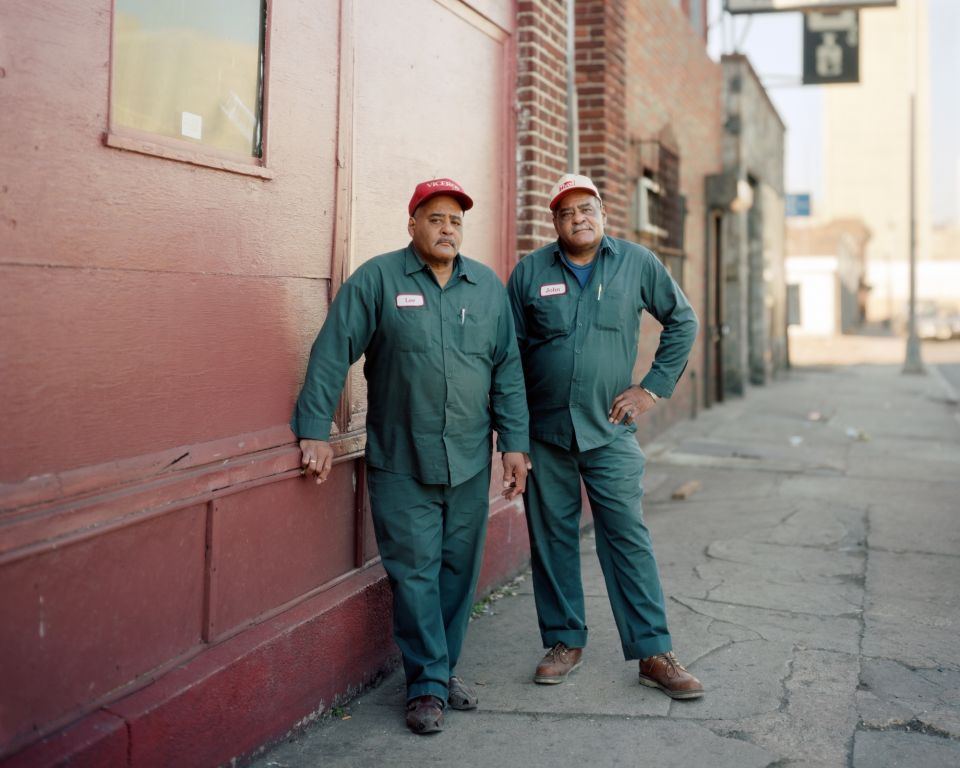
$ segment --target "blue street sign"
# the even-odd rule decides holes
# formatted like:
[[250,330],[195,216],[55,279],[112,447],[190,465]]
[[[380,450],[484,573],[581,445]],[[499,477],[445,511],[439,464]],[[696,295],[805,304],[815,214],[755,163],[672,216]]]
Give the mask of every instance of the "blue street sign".
[[787,194],[785,202],[786,212],[786,217],[809,217],[811,214],[811,197],[810,193],[799,193],[797,194]]

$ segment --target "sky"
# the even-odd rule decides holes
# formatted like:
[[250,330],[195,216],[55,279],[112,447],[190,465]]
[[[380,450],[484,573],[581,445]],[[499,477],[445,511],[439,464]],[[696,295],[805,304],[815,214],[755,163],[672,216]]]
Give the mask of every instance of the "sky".
[[931,0],[930,10],[931,20],[930,38],[931,60],[932,144],[931,168],[932,178],[932,217],[936,224],[950,219],[960,227],[960,3],[956,0]]
[[[734,15],[722,14],[722,0],[709,0],[710,52],[714,56],[735,50],[747,54],[787,127],[786,187],[788,192],[810,192],[816,198],[822,194],[822,94],[824,86],[802,86],[802,14],[798,12]],[[934,224],[950,222],[960,226],[960,71],[960,0],[919,0],[929,3],[929,45],[931,88],[931,214]]]

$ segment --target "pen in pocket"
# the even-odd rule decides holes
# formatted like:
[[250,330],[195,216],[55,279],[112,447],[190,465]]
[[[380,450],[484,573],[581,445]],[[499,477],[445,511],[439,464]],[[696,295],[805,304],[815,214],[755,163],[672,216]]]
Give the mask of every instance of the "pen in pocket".
[[465,321],[466,312],[466,308],[461,308],[460,313],[460,324],[463,325]]

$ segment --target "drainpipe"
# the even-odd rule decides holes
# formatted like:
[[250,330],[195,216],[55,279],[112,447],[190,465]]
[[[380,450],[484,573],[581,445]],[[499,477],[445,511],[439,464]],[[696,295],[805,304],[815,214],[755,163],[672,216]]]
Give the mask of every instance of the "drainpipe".
[[567,48],[566,52],[567,74],[567,118],[568,122],[567,139],[567,165],[569,173],[579,173],[580,168],[579,155],[579,113],[575,74],[575,37],[576,33],[575,0],[567,0],[566,6],[567,24]]

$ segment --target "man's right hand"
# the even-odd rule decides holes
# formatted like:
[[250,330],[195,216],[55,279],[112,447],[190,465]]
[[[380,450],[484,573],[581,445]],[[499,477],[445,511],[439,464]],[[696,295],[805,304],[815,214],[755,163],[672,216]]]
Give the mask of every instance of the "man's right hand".
[[324,483],[332,467],[334,452],[330,443],[326,441],[303,439],[298,443],[302,452],[301,464],[303,474],[307,476],[314,475],[317,484]]

